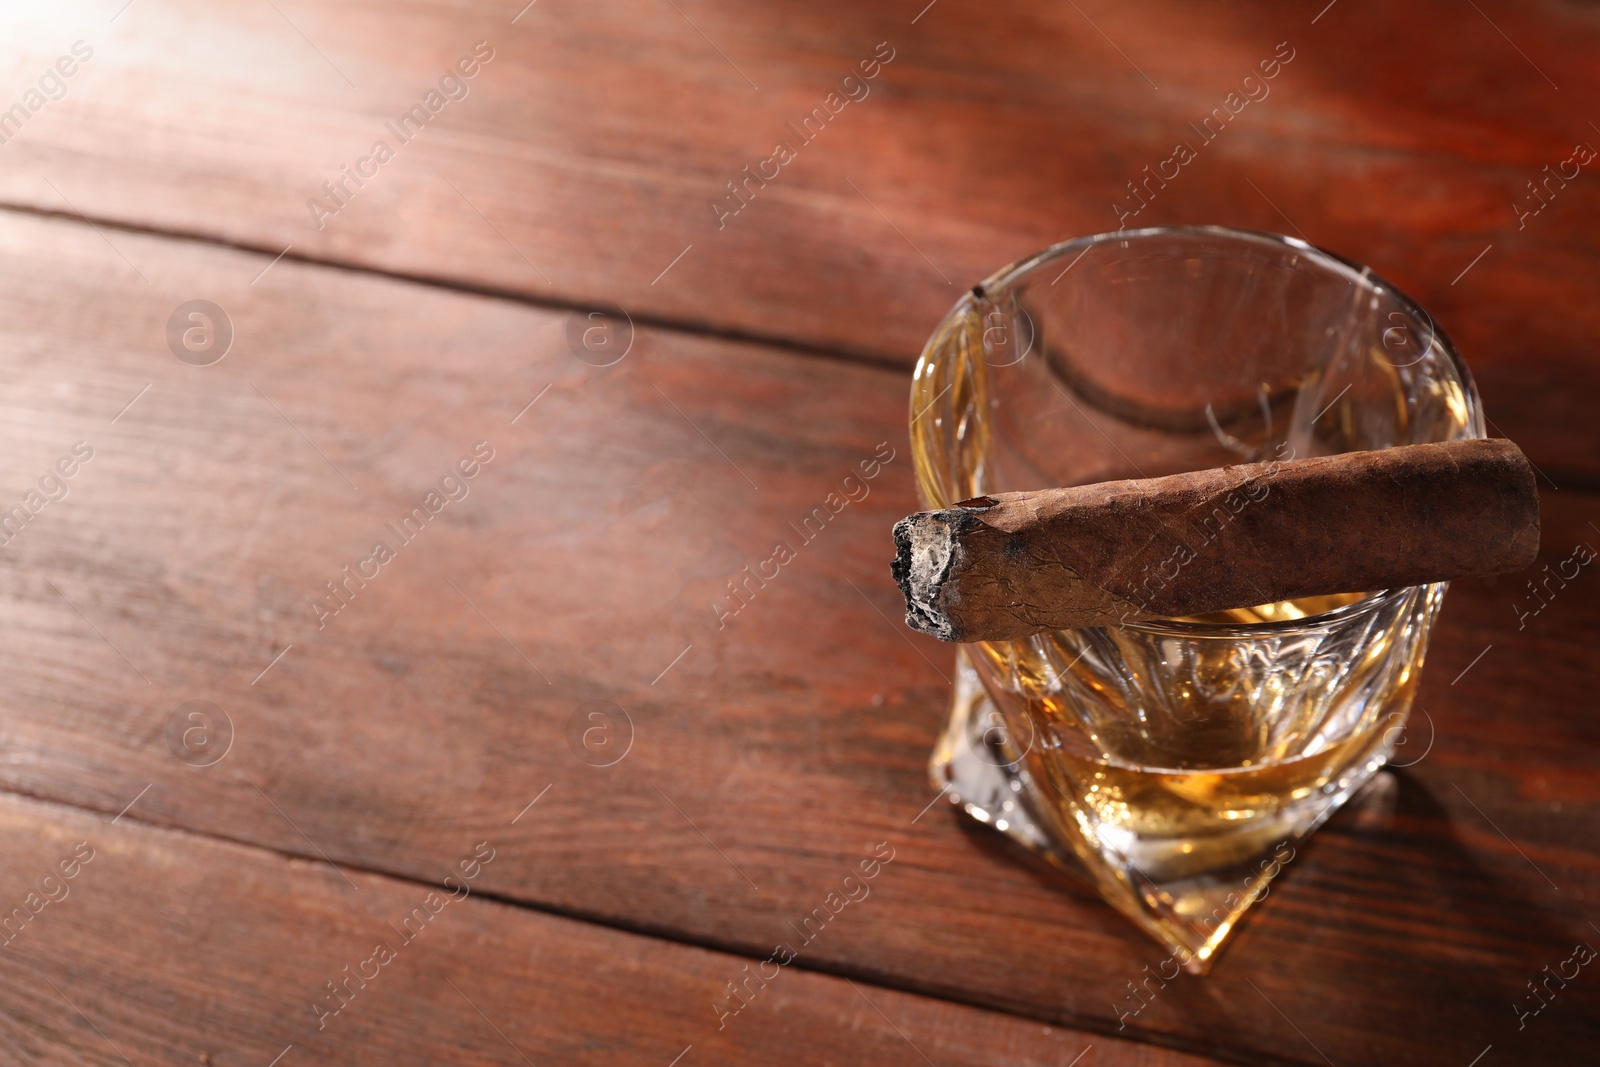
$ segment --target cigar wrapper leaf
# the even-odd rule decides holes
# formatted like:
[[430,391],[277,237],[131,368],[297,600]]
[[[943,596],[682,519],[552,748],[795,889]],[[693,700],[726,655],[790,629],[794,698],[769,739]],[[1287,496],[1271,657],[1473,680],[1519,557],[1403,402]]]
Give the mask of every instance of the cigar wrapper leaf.
[[893,528],[898,553],[891,569],[907,600],[907,624],[947,641],[1009,640],[1047,631],[1189,616],[1332,593],[1366,592],[1520,570],[1534,561],[1539,543],[1538,497],[1532,467],[1516,446],[1505,440],[1472,439],[1312,458],[1231,466],[1164,477],[993,495],[950,508],[908,516]]

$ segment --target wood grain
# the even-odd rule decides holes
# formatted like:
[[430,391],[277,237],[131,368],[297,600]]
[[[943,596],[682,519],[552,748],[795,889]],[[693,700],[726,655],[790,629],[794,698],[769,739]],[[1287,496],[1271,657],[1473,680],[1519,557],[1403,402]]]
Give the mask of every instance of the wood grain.
[[[365,872],[333,869],[255,849],[7,797],[0,800],[0,843],[9,861],[0,889],[7,907],[52,894],[0,949],[0,981],[8,1008],[0,1019],[0,1047],[7,1061],[34,1064],[283,1064],[691,1064],[917,1062],[982,1065],[1063,1064],[1092,1047],[1093,1062],[1143,1067],[1198,1067],[1216,1062],[1101,1035],[1087,1035],[844,979],[773,966],[769,982],[748,982],[746,1006],[719,1029],[714,1004],[730,1000],[726,983],[745,980],[749,960],[508,906],[473,894],[474,879],[457,878],[448,892]],[[490,857],[479,878],[508,856],[508,850],[461,839],[461,857]],[[69,880],[57,870],[64,858],[76,872]]]
[[[252,284],[271,257],[60,222],[0,216],[0,485],[18,501],[77,439],[96,453],[0,553],[0,668],[9,685],[0,786],[141,821],[187,828],[338,864],[436,882],[470,840],[505,842],[482,891],[613,925],[764,957],[881,841],[896,851],[870,895],[808,945],[802,965],[1099,1032],[1118,1032],[1117,1002],[1159,953],[1087,889],[1032,870],[931,802],[925,759],[947,711],[949,651],[902,628],[888,571],[890,523],[914,507],[904,440],[907,383],[901,373],[641,327],[620,363],[591,367],[568,351],[564,314],[285,260]],[[1419,698],[1436,732],[1424,759],[1318,834],[1206,980],[1174,983],[1122,1033],[1239,1062],[1466,1062],[1492,1042],[1497,1062],[1551,1063],[1594,1041],[1593,985],[1576,984],[1520,1035],[1510,1006],[1526,980],[1591,936],[1586,902],[1600,889],[1591,634],[1597,618],[1587,569],[1518,630],[1523,577],[1461,583],[1450,594]],[[309,605],[481,440],[495,450],[467,487],[322,625]],[[188,366],[168,352],[162,330],[173,308],[201,296],[228,310],[234,350],[211,367]],[[1547,493],[1543,564],[1600,535],[1595,498],[1567,491]],[[215,701],[232,721],[231,748],[211,766],[171,739],[190,700]],[[732,614],[728,582],[774,557],[778,541],[794,554]],[[885,441],[895,455],[867,482],[861,470]]]
[[[1418,297],[1473,362],[1493,418],[1560,486],[1600,485],[1600,438],[1576,432],[1600,398],[1591,340],[1600,330],[1600,254],[1591,169],[1548,186],[1547,205],[1527,188],[1570,159],[1575,142],[1600,143],[1583,102],[1600,90],[1600,25],[1584,5],[1383,5],[1374,0],[1195,7],[1174,1],[1059,6],[944,0],[935,5],[656,3],[524,6],[508,2],[313,5],[167,0],[110,16],[101,3],[64,3],[13,14],[4,55],[19,96],[77,39],[95,56],[3,146],[0,201],[89,217],[558,302],[617,301],[639,316],[908,364],[956,294],[1003,264],[1068,237],[1118,228],[1119,212],[1149,201],[1127,224],[1211,223],[1299,235],[1376,269]],[[387,129],[481,39],[495,57],[404,145]],[[895,57],[807,143],[790,130],[883,43]],[[381,139],[396,153],[359,186],[343,178]],[[769,183],[746,178],[782,141],[796,152]],[[326,217],[307,204],[343,179],[345,207]],[[1269,82],[1243,81],[1281,50],[1290,59]],[[1197,153],[1192,163],[1162,168],[1180,141]],[[1217,133],[1201,124],[1220,107],[1228,121]]]

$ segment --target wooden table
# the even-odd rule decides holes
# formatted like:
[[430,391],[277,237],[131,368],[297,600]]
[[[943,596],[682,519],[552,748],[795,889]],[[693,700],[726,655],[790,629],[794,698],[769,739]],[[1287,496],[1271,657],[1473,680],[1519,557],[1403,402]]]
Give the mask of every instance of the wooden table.
[[[62,1064],[1110,1064],[1541,1064],[1591,1062],[1600,1036],[1600,972],[1549,980],[1579,942],[1600,946],[1600,732],[1594,713],[1600,578],[1589,568],[1519,625],[1527,581],[1599,537],[1600,164],[1570,164],[1576,143],[1600,144],[1600,19],[1580,3],[997,3],[458,2],[95,0],[8,14],[0,118],[0,507],[16,505],[1,553],[0,855],[0,1062]],[[1009,259],[1119,222],[1202,222],[1298,234],[1389,275],[1430,309],[1471,361],[1496,432],[1519,441],[1546,478],[1544,548],[1534,573],[1454,587],[1430,654],[1406,761],[1319,833],[1249,918],[1211,977],[1172,981],[1134,1018],[1115,1007],[1161,952],[1081,885],[1038,871],[934,801],[924,764],[949,702],[950,650],[904,629],[887,569],[889,523],[915,507],[905,432],[908,366],[958,292]],[[735,616],[718,617],[729,584],[876,452],[883,472]],[[762,962],[874,856],[876,877],[786,966]],[[1201,146],[1171,181],[1144,184],[1180,141]],[[602,301],[625,308],[628,324],[586,317]]]

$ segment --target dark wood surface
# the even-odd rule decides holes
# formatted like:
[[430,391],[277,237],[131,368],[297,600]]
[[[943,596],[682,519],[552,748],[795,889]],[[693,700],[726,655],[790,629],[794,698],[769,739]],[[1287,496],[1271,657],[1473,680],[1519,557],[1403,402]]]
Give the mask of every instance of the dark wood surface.
[[[8,862],[0,888],[18,906],[55,869],[51,897],[4,947],[0,1049],[7,1062],[58,1064],[371,1064],[684,1063],[790,1062],[799,1047],[808,1063],[922,1062],[1011,1067],[1073,1060],[1139,1067],[1203,1067],[1213,1061],[1099,1034],[1087,1034],[789,966],[750,992],[748,1006],[719,1025],[711,1004],[728,1000],[725,984],[745,978],[746,959],[505,905],[472,893],[476,879],[458,879],[445,889],[324,865],[198,836],[7,797],[0,800],[0,837]],[[506,856],[499,845],[462,838],[457,858],[490,857],[478,879]],[[63,860],[75,876],[59,877]]]
[[[1520,220],[1512,202],[1538,205],[1526,185],[1569,158],[1576,142],[1600,143],[1588,103],[1600,88],[1600,19],[1579,0],[1528,6],[1433,0],[1398,11],[1378,0],[1192,5],[1173,0],[1125,5],[940,0],[912,24],[925,2],[738,5],[649,1],[577,6],[519,2],[310,4],[142,0],[110,23],[101,3],[62,3],[15,15],[7,44],[18,95],[79,38],[95,54],[1,151],[0,202],[191,235],[548,301],[611,300],[645,317],[908,365],[955,295],[1001,265],[1065,238],[1118,228],[1117,204],[1184,141],[1198,154],[1128,225],[1210,223],[1299,235],[1372,267],[1415,295],[1467,352],[1499,424],[1559,484],[1600,484],[1600,437],[1569,434],[1600,401],[1591,339],[1600,331],[1600,224],[1592,162],[1537,215]],[[495,57],[407,144],[386,130],[481,39]],[[789,130],[882,42],[895,57],[807,144]],[[396,152],[320,229],[306,203],[382,139]],[[711,203],[782,140],[796,157],[719,228]],[[1207,143],[1195,130],[1283,41],[1293,58]]]
[[[1320,243],[1376,265],[1421,298],[1468,353],[1492,418],[1549,476],[1541,567],[1600,537],[1590,300],[1595,272],[1587,170],[1520,233],[1506,199],[1577,140],[1597,23],[1584,7],[1484,11],[1561,86],[1553,90],[1471,6],[1395,15],[1349,0],[1330,9],[1099,7],[1050,15],[942,1],[927,12],[671,6],[493,8],[140,3],[116,17],[96,7],[13,16],[16,96],[79,37],[96,53],[0,152],[0,487],[16,503],[80,440],[95,453],[0,552],[0,664],[7,680],[0,787],[48,802],[4,801],[14,897],[62,840],[92,839],[114,857],[38,918],[57,946],[12,945],[7,1040],[23,1062],[120,1062],[40,978],[50,979],[137,1062],[265,1063],[288,1042],[339,1062],[523,1061],[423,965],[326,1046],[276,1036],[324,977],[312,960],[354,962],[365,934],[339,872],[400,908],[486,838],[498,848],[438,962],[536,1063],[685,1061],[922,1062],[842,978],[853,980],[933,1062],[1067,1063],[1092,1040],[1099,1062],[1185,1062],[1168,1048],[1240,1063],[1519,1063],[1575,1062],[1600,1036],[1600,989],[1586,972],[1519,1031],[1524,983],[1600,937],[1593,575],[1586,571],[1520,630],[1527,575],[1456,584],[1436,634],[1404,762],[1306,846],[1206,980],[1181,979],[1123,1026],[1115,1005],[1160,953],[1084,887],[1035,869],[933,801],[924,766],[949,701],[950,649],[904,630],[887,568],[889,524],[912,508],[903,366],[961,286],[1052,239],[1115,227],[1111,194],[1287,36],[1297,57],[1138,221],[1212,221],[1292,232],[1266,196]],[[719,233],[705,199],[881,39],[898,49],[872,88]],[[733,1045],[711,1037],[718,984],[766,955],[881,841],[895,852],[871,891],[803,952]],[[480,38],[497,52],[457,101],[319,233],[303,203]],[[724,628],[709,604],[885,443],[895,458]],[[631,350],[609,368],[573,357],[568,306],[613,299],[634,313]],[[213,367],[180,363],[163,335],[174,308],[202,298],[226,310],[234,347]],[[481,440],[494,456],[410,545],[385,533]],[[193,767],[172,749],[193,700],[216,702],[233,724],[226,758]],[[383,538],[398,552],[322,627],[310,602]],[[615,728],[582,741],[595,709]],[[762,87],[753,91],[695,25]]]

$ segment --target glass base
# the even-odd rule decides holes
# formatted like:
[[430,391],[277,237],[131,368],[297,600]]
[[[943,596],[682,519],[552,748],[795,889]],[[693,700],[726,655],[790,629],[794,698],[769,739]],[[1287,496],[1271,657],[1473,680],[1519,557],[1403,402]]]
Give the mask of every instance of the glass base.
[[952,716],[930,760],[930,777],[968,816],[998,831],[1057,868],[1092,880],[1101,896],[1172,953],[1172,959],[1192,974],[1204,974],[1248,907],[1266,896],[1270,882],[1295,857],[1295,845],[1318,827],[1368,781],[1389,756],[1395,731],[1382,731],[1370,752],[1324,789],[1285,805],[1271,820],[1253,822],[1248,829],[1199,841],[1116,842],[1103,839],[1089,814],[1067,800],[1056,806],[1043,797],[1039,781],[1010,749],[1001,719],[964,650],[958,650]]

